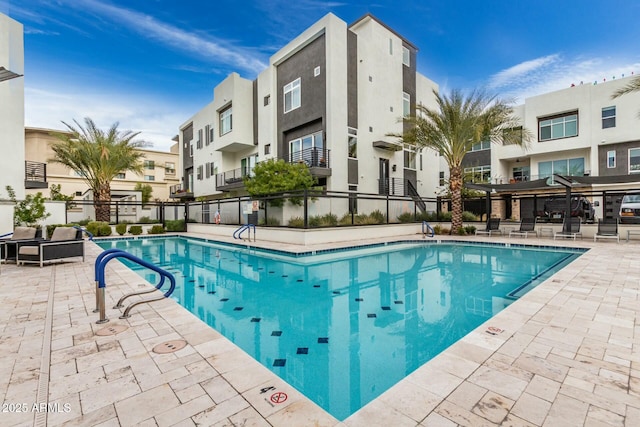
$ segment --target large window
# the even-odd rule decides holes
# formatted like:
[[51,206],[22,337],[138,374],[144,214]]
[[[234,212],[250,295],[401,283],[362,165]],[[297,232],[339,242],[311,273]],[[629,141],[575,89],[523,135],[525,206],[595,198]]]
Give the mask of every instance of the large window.
[[584,166],[584,158],[575,158],[571,159],[563,159],[538,163],[539,175],[540,178],[546,178],[550,177],[554,174],[558,174],[564,176],[583,176],[585,171]]
[[410,95],[404,92],[403,93],[403,117],[408,117],[410,114],[410,99],[411,101]]
[[320,162],[324,161],[323,150],[324,147],[322,131],[289,141],[289,156],[291,162],[304,162],[311,166],[319,166]]
[[414,146],[405,145],[403,149],[404,157],[404,168],[411,169],[416,169],[416,150]]
[[616,151],[614,150],[612,150],[607,152],[607,168],[615,168],[616,166]]
[[241,170],[242,176],[252,176],[253,174],[253,170],[257,162],[257,157],[258,159],[257,153],[256,155],[252,155],[241,159]]
[[221,136],[232,131],[232,105],[223,110],[219,112],[219,127]]
[[615,105],[610,107],[602,108],[602,127],[603,129],[615,127],[616,125],[616,109]]
[[529,181],[530,177],[530,167],[528,166],[523,166],[521,167],[514,167],[512,170],[513,178],[515,182]]
[[482,141],[472,146],[471,151],[479,151],[486,150],[491,148],[491,142],[489,141]]
[[409,49],[403,46],[402,51],[402,59],[403,65],[408,66],[410,66],[410,53]]
[[578,115],[576,111],[562,116],[550,118],[545,118],[539,119],[539,140],[542,141],[578,136]]
[[465,181],[469,182],[468,181],[476,183],[485,182],[490,182],[491,176],[491,165],[483,165],[481,166],[477,166],[464,169]]
[[176,172],[175,167],[175,163],[173,162],[165,162],[165,173],[168,175],[175,175]]
[[287,113],[301,106],[301,82],[300,77],[292,82],[284,86],[284,113]]
[[349,127],[348,128],[348,157],[353,158],[357,158],[357,129]]
[[640,173],[640,148],[629,149],[629,174],[636,174]]
[[114,177],[117,179],[126,179],[126,174],[124,173],[119,173]]
[[155,176],[153,175],[144,175],[144,180],[147,181],[155,181]]
[[144,168],[145,169],[149,170],[153,170],[155,167],[155,161],[153,160],[144,160],[143,164]]

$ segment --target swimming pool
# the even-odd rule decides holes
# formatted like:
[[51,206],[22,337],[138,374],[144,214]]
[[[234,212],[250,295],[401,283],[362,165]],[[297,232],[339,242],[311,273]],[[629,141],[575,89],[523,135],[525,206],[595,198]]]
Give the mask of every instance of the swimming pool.
[[[410,242],[296,256],[179,237],[117,240],[97,242],[104,249],[118,247],[173,272],[178,284],[173,296],[178,302],[337,418],[343,420],[462,337],[579,255],[579,251],[479,244]],[[154,283],[154,274],[138,270],[139,274]]]

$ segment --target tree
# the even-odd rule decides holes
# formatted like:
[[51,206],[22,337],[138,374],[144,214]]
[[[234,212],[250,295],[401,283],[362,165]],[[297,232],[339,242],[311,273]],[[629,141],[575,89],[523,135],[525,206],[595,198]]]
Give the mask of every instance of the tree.
[[50,216],[52,214],[46,212],[45,203],[45,199],[40,191],[35,194],[27,194],[24,200],[17,200],[15,192],[11,186],[7,186],[5,187],[11,201],[15,202],[14,213],[14,225],[19,226],[23,225],[31,227],[38,226],[38,222]]
[[66,205],[66,209],[72,209],[75,207],[75,203],[73,203],[74,197],[73,195],[66,195],[61,192],[61,184],[52,184],[50,188],[50,200],[57,201],[64,201]]
[[134,191],[140,191],[141,193],[142,204],[145,205],[151,200],[153,189],[151,185],[143,183],[137,182],[134,188]]
[[136,149],[148,145],[144,141],[134,140],[140,132],[124,131],[118,130],[118,122],[114,123],[106,132],[98,128],[91,118],[84,118],[85,128],[74,119],[75,126],[62,122],[68,128],[68,133],[52,133],[61,141],[53,144],[54,157],[51,161],[62,164],[79,173],[92,191],[97,221],[110,221],[110,205],[111,195],[110,183],[119,173],[130,171],[141,174],[144,168],[140,160],[145,156]]
[[462,162],[464,157],[474,145],[486,141],[497,143],[526,145],[531,137],[529,132],[522,128],[509,103],[480,90],[475,90],[466,95],[459,90],[452,90],[450,95],[441,95],[434,90],[438,109],[428,108],[420,104],[416,106],[417,115],[405,118],[412,126],[403,134],[390,134],[401,137],[403,142],[420,147],[427,147],[439,152],[444,157],[450,172],[448,185],[452,204],[452,218],[451,233],[457,233],[462,224],[462,201],[463,173]]
[[[632,79],[630,83],[614,92],[611,99],[614,99],[627,94],[635,92],[640,92],[640,76],[637,76]],[[638,115],[640,118],[640,111]]]
[[[258,163],[254,168],[252,177],[246,176],[244,178],[245,188],[251,196],[264,196],[279,193],[298,191],[311,188],[315,184],[315,180],[312,176],[307,165],[303,163],[288,163],[281,159],[271,159]],[[275,206],[282,206],[282,200],[274,200],[269,203]],[[299,204],[299,198],[294,197],[289,199],[293,204]]]

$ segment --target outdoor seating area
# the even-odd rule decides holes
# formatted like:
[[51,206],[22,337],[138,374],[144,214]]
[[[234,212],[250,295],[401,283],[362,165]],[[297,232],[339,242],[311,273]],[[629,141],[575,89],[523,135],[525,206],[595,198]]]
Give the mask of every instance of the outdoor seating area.
[[84,242],[81,229],[70,227],[57,227],[54,231],[50,239],[46,240],[41,239],[17,241],[15,247],[17,264],[34,263],[38,263],[42,268],[45,262],[75,257],[81,257],[84,262]]
[[476,235],[482,235],[482,234],[491,236],[494,234],[498,234],[502,235],[502,230],[500,230],[500,218],[489,218],[486,223],[486,226],[484,230],[480,229],[475,232]]
[[618,219],[602,219],[598,221],[598,229],[594,237],[594,242],[600,239],[615,239],[619,243]]
[[536,218],[523,218],[520,224],[520,228],[517,230],[513,230],[508,233],[510,238],[514,236],[527,238],[530,233],[538,237],[538,233],[535,229],[536,225]]
[[7,233],[0,241],[0,258],[3,262],[16,260],[16,251],[17,243],[21,241],[28,241],[42,238],[42,228],[17,226],[12,233]]
[[558,238],[571,238],[575,241],[578,236],[582,239],[582,233],[580,230],[581,220],[577,217],[571,217],[569,218],[565,218],[563,222],[563,226],[562,231],[556,232],[554,234],[554,241]]

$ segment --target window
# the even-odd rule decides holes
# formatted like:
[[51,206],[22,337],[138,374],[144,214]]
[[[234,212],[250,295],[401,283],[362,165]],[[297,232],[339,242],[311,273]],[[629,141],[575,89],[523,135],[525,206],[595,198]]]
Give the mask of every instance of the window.
[[411,169],[416,169],[416,150],[414,146],[405,145],[403,150],[404,152],[404,168]]
[[403,65],[408,66],[410,66],[410,53],[409,49],[403,46],[402,51],[402,59]]
[[211,126],[206,124],[204,134],[205,132],[205,144],[206,146],[210,145],[211,141],[212,141],[211,137],[211,133],[210,130]]
[[119,173],[114,177],[117,179],[124,179],[126,178],[126,174],[124,173]]
[[320,66],[318,66],[314,68],[314,77],[316,77],[320,75],[321,71],[321,70]]
[[176,171],[175,170],[175,163],[173,162],[165,162],[165,173],[169,175],[174,175]]
[[220,136],[224,135],[232,131],[232,105],[223,110],[219,112],[219,126]]
[[607,152],[607,168],[615,168],[616,166],[616,151],[614,150],[612,150]]
[[210,143],[213,143],[214,139],[214,127],[212,126],[210,126],[209,131],[209,139]]
[[80,191],[76,191],[75,194],[75,196],[82,196],[82,192]]
[[144,168],[145,169],[149,170],[153,170],[155,167],[155,161],[153,160],[144,160],[143,164]]
[[348,128],[347,132],[348,134],[348,157],[353,158],[357,158],[357,129],[349,127]]
[[300,77],[292,82],[284,86],[284,113],[287,113],[301,106],[301,82]]
[[563,138],[578,136],[578,128],[577,124],[578,120],[578,115],[576,111],[559,117],[539,119],[539,141],[544,141]]
[[538,163],[539,175],[540,178],[546,178],[550,177],[554,174],[557,174],[565,176],[584,176],[584,158],[575,158],[573,159],[563,159]]
[[144,180],[147,181],[155,181],[155,176],[153,175],[144,175]]
[[356,185],[349,185],[348,187],[348,191],[353,194],[349,194],[349,213],[352,214],[356,214],[357,212],[358,199],[357,196],[358,186]]
[[196,148],[198,149],[202,149],[203,145],[203,131],[204,130],[200,129],[198,131],[198,139],[196,144]]
[[194,140],[190,141],[189,146],[189,153],[190,157],[193,157],[193,141]]
[[629,149],[629,174],[636,174],[640,173],[640,148]]
[[214,162],[210,162],[209,165],[209,173],[208,171],[209,176],[213,176],[217,175],[217,168],[214,164]]
[[471,151],[479,151],[486,150],[491,148],[491,142],[489,141],[482,141],[482,142],[475,144],[472,146]]
[[444,171],[440,171],[442,172],[439,172],[439,186],[443,187],[446,184],[445,179],[445,175]]
[[419,156],[419,170],[422,171],[423,169],[423,157],[421,153]]
[[392,55],[393,55],[393,39],[390,38],[389,41],[389,54]]
[[602,127],[603,129],[615,127],[616,125],[616,109],[615,105],[610,107],[602,108]]
[[472,182],[476,183],[483,182],[490,182],[491,176],[491,165],[482,165],[484,166],[479,166],[467,168],[464,169],[465,178],[465,182]]
[[403,93],[403,117],[408,117],[410,114],[410,95],[404,92]]
[[522,167],[515,167],[512,169],[513,177],[514,181],[519,182],[525,181],[529,181],[530,179],[530,167],[528,166],[524,166]]
[[266,155],[270,154],[270,144],[266,144],[264,147],[264,154]]
[[302,162],[306,163],[310,166],[319,166],[324,160],[323,150],[324,146],[323,141],[323,133],[322,131],[292,140],[289,143],[289,154],[290,162]]
[[263,106],[268,106],[270,103],[270,95],[266,95],[263,100]]
[[241,159],[241,172],[242,176],[252,176],[253,174],[253,170],[257,162],[257,157],[258,159],[257,153],[256,155],[252,155]]
[[203,178],[203,166],[201,165],[197,167],[197,178],[198,180],[202,180]]

